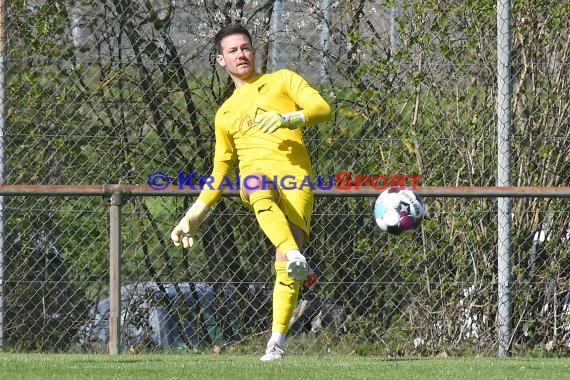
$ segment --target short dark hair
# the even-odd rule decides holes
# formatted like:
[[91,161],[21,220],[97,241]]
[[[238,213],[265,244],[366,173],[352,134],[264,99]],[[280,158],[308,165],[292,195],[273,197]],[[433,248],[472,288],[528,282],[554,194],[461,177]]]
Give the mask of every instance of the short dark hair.
[[214,38],[214,43],[217,53],[221,53],[221,41],[224,37],[235,34],[244,34],[249,40],[252,44],[252,39],[250,33],[243,25],[239,24],[229,24],[220,29],[217,33]]

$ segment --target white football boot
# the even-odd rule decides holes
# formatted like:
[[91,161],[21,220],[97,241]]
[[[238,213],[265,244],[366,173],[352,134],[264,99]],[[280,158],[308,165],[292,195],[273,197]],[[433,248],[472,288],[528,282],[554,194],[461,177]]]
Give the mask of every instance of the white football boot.
[[279,346],[275,344],[267,347],[266,352],[260,359],[262,361],[268,361],[279,360],[283,359],[284,355],[284,350],[279,347]]
[[286,269],[289,277],[297,281],[302,282],[306,279],[309,273],[309,269],[306,258],[297,250],[292,250],[286,253],[287,260],[287,264]]

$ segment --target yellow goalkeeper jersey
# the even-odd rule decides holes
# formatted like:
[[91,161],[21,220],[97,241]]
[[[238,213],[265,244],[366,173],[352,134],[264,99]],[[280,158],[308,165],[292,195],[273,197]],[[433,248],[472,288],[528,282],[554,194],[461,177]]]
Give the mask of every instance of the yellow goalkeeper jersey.
[[201,192],[200,199],[210,206],[222,196],[218,185],[230,172],[237,159],[239,166],[239,173],[242,178],[253,173],[262,173],[271,178],[287,176],[303,177],[312,175],[312,169],[307,150],[302,138],[302,128],[295,129],[281,128],[272,133],[264,133],[256,127],[254,122],[256,115],[269,111],[285,112],[302,111],[305,119],[304,126],[317,124],[329,119],[331,111],[329,105],[321,96],[306,80],[296,73],[286,68],[272,73],[258,75],[234,90],[233,94],[226,100],[218,110],[215,117],[215,148],[212,189],[205,189]]

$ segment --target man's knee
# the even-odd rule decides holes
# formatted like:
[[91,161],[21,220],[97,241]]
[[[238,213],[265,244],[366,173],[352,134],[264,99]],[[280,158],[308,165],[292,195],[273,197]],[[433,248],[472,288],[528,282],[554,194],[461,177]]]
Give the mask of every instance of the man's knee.
[[246,176],[243,180],[242,191],[246,199],[249,201],[252,194],[258,191],[263,190],[270,190],[274,201],[277,202],[279,199],[279,195],[275,181],[264,175],[260,173],[257,173]]

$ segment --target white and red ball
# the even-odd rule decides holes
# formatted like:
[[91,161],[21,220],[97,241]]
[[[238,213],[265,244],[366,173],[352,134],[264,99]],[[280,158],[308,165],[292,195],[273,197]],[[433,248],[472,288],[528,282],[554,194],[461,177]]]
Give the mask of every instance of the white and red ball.
[[397,186],[386,189],[377,197],[374,208],[374,217],[377,224],[382,230],[394,234],[398,234],[408,231],[412,231],[420,225],[423,219],[425,211],[424,204],[420,196],[412,190],[408,188],[401,188]]

